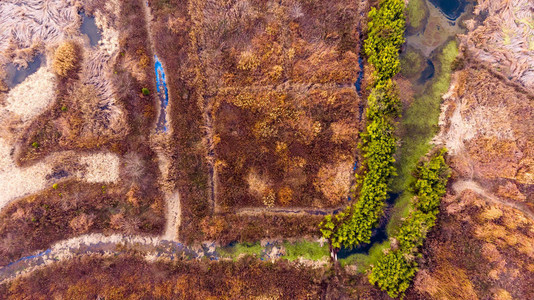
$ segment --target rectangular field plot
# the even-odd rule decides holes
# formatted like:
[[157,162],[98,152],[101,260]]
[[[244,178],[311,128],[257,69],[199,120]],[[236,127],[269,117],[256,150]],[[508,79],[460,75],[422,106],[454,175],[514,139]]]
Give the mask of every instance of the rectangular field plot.
[[204,6],[200,28],[203,43],[199,56],[204,69],[207,90],[204,95],[212,123],[213,156],[216,211],[231,211],[236,208],[251,207],[338,207],[347,197],[351,185],[361,118],[361,102],[354,85],[360,71],[358,60],[359,45],[358,22],[358,4],[354,1],[289,1],[280,3],[259,1],[238,1],[231,9],[219,7],[214,3]]

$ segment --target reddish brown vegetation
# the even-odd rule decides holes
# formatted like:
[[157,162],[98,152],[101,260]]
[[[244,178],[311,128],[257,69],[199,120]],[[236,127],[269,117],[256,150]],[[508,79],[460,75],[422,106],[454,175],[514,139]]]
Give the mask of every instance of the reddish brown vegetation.
[[[357,52],[357,2],[349,1],[334,2],[326,1],[311,2],[299,1],[278,4],[243,0],[228,7],[208,4],[195,29],[203,39],[199,46],[203,63],[210,71],[205,73],[206,83],[214,91],[205,95],[213,118],[213,124],[217,203],[222,210],[245,206],[337,206],[348,193],[351,169],[350,162],[354,162],[359,128],[358,113],[359,98],[352,86],[358,71]],[[324,188],[314,183],[325,180],[320,177],[321,169],[335,169],[340,163],[347,166],[339,173],[347,173],[340,182],[341,191],[337,193],[325,193]],[[282,190],[285,196],[290,189],[291,199],[279,197]],[[221,20],[228,21],[221,26]]]
[[[459,178],[475,178],[483,183],[490,190],[511,201],[534,208],[534,194],[531,186],[534,184],[534,129],[532,121],[534,117],[534,110],[531,105],[533,96],[526,93],[493,74],[484,68],[478,70],[468,65],[466,69],[457,72],[457,86],[454,96],[446,102],[449,106],[447,113],[451,115],[454,110],[459,110],[464,123],[462,127],[466,128],[467,136],[457,154],[451,157],[451,165]],[[449,126],[444,130],[450,130]]]
[[[106,117],[100,112],[108,108],[102,107],[95,86],[81,84],[78,72],[70,72],[68,77],[58,76],[57,100],[53,106],[32,122],[23,135],[21,142],[24,145],[19,158],[19,163],[29,163],[57,151],[70,150],[79,150],[83,151],[106,148],[121,154],[131,151],[149,151],[145,145],[149,134],[155,120],[155,100],[153,96],[146,96],[141,94],[141,88],[146,87],[153,88],[155,80],[150,63],[146,62],[151,56],[147,33],[144,24],[144,16],[139,14],[142,9],[143,1],[128,1],[121,9],[121,14],[118,23],[120,55],[116,58],[112,78],[114,91],[120,106],[124,108],[123,114],[125,128],[113,128]],[[114,12],[100,11],[110,18],[115,19]],[[125,57],[131,57],[137,61],[137,65],[133,66]],[[91,4],[91,9],[101,6],[97,0]],[[39,146],[36,150],[30,146],[34,142],[38,142]],[[142,76],[136,76],[135,71],[143,72]]]
[[91,232],[141,234],[158,234],[163,230],[164,224],[163,212],[164,204],[162,198],[146,197],[140,193],[136,193],[138,202],[129,201],[126,196],[128,190],[117,185],[106,186],[71,181],[58,184],[57,188],[51,188],[37,195],[30,196],[15,202],[3,209],[0,215],[0,265],[4,265],[21,257],[49,247],[55,242]]
[[534,279],[531,275],[534,268],[534,253],[531,248],[534,242],[533,222],[513,209],[498,205],[487,204],[483,197],[471,191],[466,191],[458,196],[448,196],[444,205],[446,213],[442,214],[438,221],[439,231],[433,231],[427,241],[424,253],[425,262],[417,276],[415,286],[408,298],[428,297],[442,299],[506,299],[501,295],[508,295],[513,299],[531,299],[534,295]]
[[201,219],[210,214],[208,174],[208,167],[206,157],[208,151],[202,141],[205,134],[201,109],[197,100],[202,91],[198,89],[194,75],[194,65],[190,62],[189,37],[190,23],[186,1],[170,1],[165,4],[160,1],[150,1],[150,6],[153,10],[154,20],[152,24],[153,36],[157,53],[164,65],[171,104],[168,109],[172,128],[170,141],[173,152],[170,178],[177,188],[180,194],[181,204],[181,234],[189,232],[193,234],[200,231],[198,226]]
[[219,215],[204,218],[201,223],[200,232],[183,234],[190,239],[211,239],[219,241],[224,244],[236,241],[243,242],[254,242],[266,238],[270,239],[283,238],[300,238],[306,236],[320,236],[317,224],[322,220],[322,216],[289,216],[271,215],[265,214],[257,216],[240,216],[231,215]]
[[453,172],[453,181],[451,186],[458,194],[445,197],[438,222],[438,230],[431,233],[424,250],[425,261],[415,281],[415,287],[407,298],[470,299],[529,299],[534,297],[534,281],[531,275],[534,269],[534,223],[532,219],[533,185],[534,140],[532,124],[534,113],[531,103],[533,97],[527,91],[492,71],[474,58],[460,60],[459,68],[464,68],[455,74],[454,91],[445,103],[447,120],[443,130],[447,136],[447,144],[452,150],[449,158]]
[[156,263],[149,263],[133,256],[122,256],[108,259],[86,257],[74,260],[66,264],[57,264],[45,269],[36,271],[29,276],[18,279],[8,285],[0,286],[0,294],[9,299],[18,299],[28,297],[78,299],[96,299],[100,298],[111,299],[318,299],[321,295],[322,271],[303,267],[291,266],[287,262],[263,263],[253,258],[242,260],[236,263],[230,262],[178,262],[174,264]]
[[[174,180],[180,192],[182,207],[181,237],[187,240],[215,237],[224,241],[285,235],[296,236],[298,232],[313,234],[317,231],[309,226],[318,218],[216,216],[235,207],[252,206],[336,206],[347,196],[350,183],[351,166],[355,158],[359,124],[358,113],[359,98],[352,86],[358,73],[357,52],[357,3],[350,1],[335,2],[327,1],[295,1],[279,4],[260,1],[235,1],[226,3],[203,1],[155,1],[148,1],[155,17],[152,26],[156,50],[165,67],[171,102],[172,147],[175,151],[173,166]],[[267,222],[253,234],[246,233],[254,222]],[[334,176],[338,170],[349,176]],[[219,218],[213,224],[205,218]]]

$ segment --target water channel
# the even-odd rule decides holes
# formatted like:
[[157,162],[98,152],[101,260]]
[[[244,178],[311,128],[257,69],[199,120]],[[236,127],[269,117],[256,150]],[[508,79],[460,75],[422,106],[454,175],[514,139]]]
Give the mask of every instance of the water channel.
[[[433,79],[441,73],[439,55],[441,48],[457,35],[464,32],[458,21],[468,11],[472,8],[469,1],[463,0],[411,0],[421,6],[420,13],[425,15],[421,17],[423,24],[417,29],[408,27],[405,45],[401,54],[401,65],[403,69],[400,75],[409,82],[415,94],[414,100],[409,107],[404,108],[403,117],[409,109],[418,110],[418,98],[431,90]],[[384,218],[380,221],[380,225],[373,232],[370,244],[365,244],[353,249],[341,249],[338,253],[338,259],[346,259],[355,255],[369,254],[373,247],[383,245],[388,241],[388,226],[392,216],[399,213],[395,205],[404,196],[405,183],[399,185],[398,181],[407,181],[408,174],[400,174],[396,181],[387,201]],[[406,163],[400,157],[396,167],[400,170],[400,164]],[[440,96],[431,101],[441,102]],[[408,133],[416,136],[418,130]],[[402,144],[398,152],[404,151]],[[421,118],[433,116],[420,115]],[[428,142],[423,137],[424,143]],[[402,189],[396,188],[403,185]],[[423,136],[428,132],[424,131]]]

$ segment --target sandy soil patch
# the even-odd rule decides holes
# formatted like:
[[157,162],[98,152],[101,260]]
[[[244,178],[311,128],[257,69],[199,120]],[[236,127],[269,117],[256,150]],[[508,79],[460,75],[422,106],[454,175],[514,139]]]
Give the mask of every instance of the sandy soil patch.
[[11,199],[24,195],[36,192],[45,188],[46,186],[46,182],[45,175],[52,169],[42,162],[27,168],[18,168],[14,163],[11,156],[11,152],[12,148],[4,141],[6,140],[0,138],[0,209],[8,203]]
[[46,67],[41,67],[33,74],[29,76],[21,83],[15,87],[9,92],[5,109],[16,114],[18,116],[25,122],[37,116],[41,113],[54,101],[55,89],[55,75]]
[[109,153],[97,153],[86,156],[80,158],[80,163],[87,166],[86,172],[82,178],[86,181],[90,183],[96,183],[98,182],[109,183],[117,181],[119,177],[119,156]]

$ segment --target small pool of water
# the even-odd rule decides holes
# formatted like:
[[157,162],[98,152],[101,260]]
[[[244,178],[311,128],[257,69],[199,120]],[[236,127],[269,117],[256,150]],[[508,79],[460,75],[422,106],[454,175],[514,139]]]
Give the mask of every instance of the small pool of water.
[[449,20],[453,21],[457,19],[464,11],[466,5],[468,1],[464,0],[429,0],[432,4],[438,8]]
[[102,37],[101,33],[98,27],[96,26],[95,17],[86,15],[84,11],[79,14],[82,16],[82,23],[80,29],[81,33],[86,35],[89,37],[90,45],[92,46],[96,46],[101,39]]
[[167,131],[166,109],[168,104],[168,91],[166,83],[165,73],[162,65],[157,56],[154,56],[155,64],[156,84],[157,92],[160,102],[160,112],[159,119],[157,123],[157,130],[165,132]]
[[33,61],[29,63],[27,68],[20,68],[16,65],[12,63],[7,64],[5,70],[7,74],[5,82],[10,89],[21,83],[29,76],[37,71],[40,67],[44,59],[42,54],[40,54],[34,57]]
[[432,78],[433,78],[435,72],[435,68],[433,63],[429,58],[427,61],[427,65],[423,71],[422,71],[418,80],[417,79],[418,84],[423,84]]

